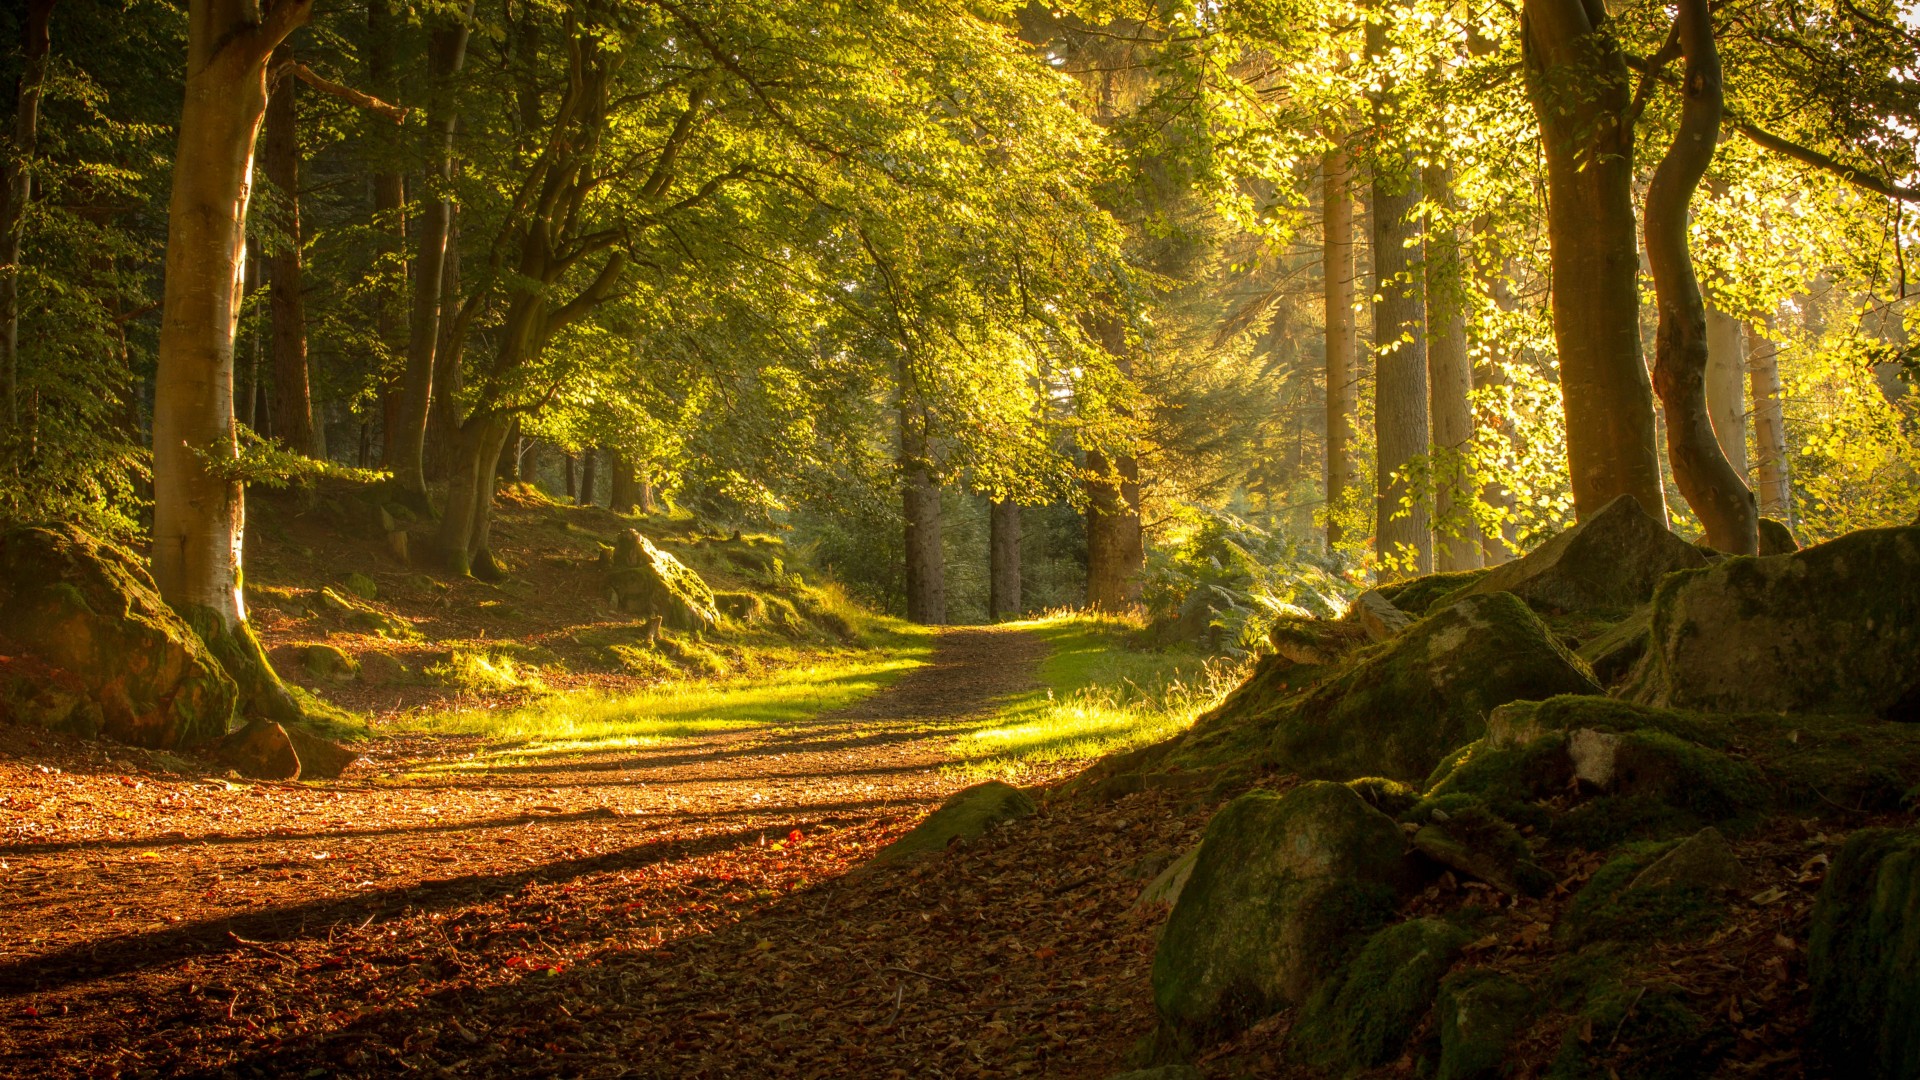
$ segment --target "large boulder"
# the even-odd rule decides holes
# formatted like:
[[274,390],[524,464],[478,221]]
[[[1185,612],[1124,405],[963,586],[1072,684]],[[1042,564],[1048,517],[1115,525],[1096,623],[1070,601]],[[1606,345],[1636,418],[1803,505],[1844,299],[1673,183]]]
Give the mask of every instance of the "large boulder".
[[1386,927],[1369,937],[1349,965],[1314,994],[1291,1034],[1296,1044],[1320,1062],[1358,1069],[1381,1067],[1397,1059],[1434,1005],[1440,982],[1474,935],[1462,928],[1435,918],[1418,918]]
[[1832,865],[1815,906],[1808,950],[1809,981],[1811,985],[1811,1043],[1829,1074],[1871,1080],[1909,1080],[1920,1075],[1920,937],[1920,830],[1870,829],[1853,835]]
[[671,554],[661,550],[631,528],[620,535],[612,555],[607,585],[615,606],[622,611],[661,618],[666,627],[688,631],[702,631],[712,628],[720,619],[712,592],[700,575]]
[[54,724],[91,735],[92,729],[120,741],[152,749],[172,749],[220,737],[226,733],[239,694],[235,684],[191,627],[162,601],[142,562],[123,547],[92,537],[70,523],[17,528],[0,536],[0,653],[29,655],[64,675],[47,677],[15,662],[0,669],[0,704],[10,719]]
[[1345,785],[1310,781],[1282,795],[1258,790],[1238,797],[1221,810],[1209,824],[1155,954],[1152,981],[1158,1015],[1180,1046],[1190,1048],[1234,1033],[1289,1004],[1305,1003],[1316,984],[1335,968],[1348,941],[1385,921],[1416,877],[1399,827]]
[[1487,714],[1506,702],[1601,690],[1584,667],[1549,631],[1536,615],[1509,593],[1470,597],[1427,617],[1308,691],[1275,726],[1269,750],[1272,764],[1307,777],[1342,780],[1374,775],[1413,783],[1424,779],[1449,752],[1482,736]]
[[1654,602],[1649,653],[1634,676],[1629,696],[1646,704],[1718,711],[1866,712],[1898,720],[1920,721],[1920,528],[1909,526],[1861,531],[1787,555],[1737,558],[1668,581]]
[[1541,544],[1522,558],[1501,565],[1435,604],[1442,605],[1470,596],[1504,591],[1513,593],[1537,609],[1548,611],[1623,611],[1647,602],[1667,573],[1707,566],[1707,557],[1645,512],[1632,496],[1622,494],[1590,517]]

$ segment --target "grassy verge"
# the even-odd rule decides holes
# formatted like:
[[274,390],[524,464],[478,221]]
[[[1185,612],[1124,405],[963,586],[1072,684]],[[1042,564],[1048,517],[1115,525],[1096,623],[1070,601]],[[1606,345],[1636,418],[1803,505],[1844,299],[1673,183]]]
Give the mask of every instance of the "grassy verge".
[[1243,673],[1241,664],[1188,650],[1144,651],[1127,647],[1138,625],[1124,618],[1070,612],[1051,615],[1018,625],[1046,640],[1052,652],[1040,667],[1042,687],[1012,701],[986,724],[956,740],[950,749],[959,772],[984,777],[1018,778],[1038,765],[1085,760],[1163,740],[1182,730],[1237,683]]
[[867,627],[863,646],[815,653],[718,679],[687,678],[657,684],[636,692],[613,696],[595,690],[546,695],[508,709],[471,708],[401,718],[389,730],[482,736],[488,748],[470,760],[443,767],[469,772],[530,762],[549,755],[603,752],[654,744],[699,733],[773,728],[846,707],[888,686],[906,672],[927,662],[934,640],[927,631],[894,620],[876,620]]

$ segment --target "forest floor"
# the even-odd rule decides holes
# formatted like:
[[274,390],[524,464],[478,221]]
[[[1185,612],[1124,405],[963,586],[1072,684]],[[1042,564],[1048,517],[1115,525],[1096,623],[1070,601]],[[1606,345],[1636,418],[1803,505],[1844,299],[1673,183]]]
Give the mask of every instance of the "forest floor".
[[[850,707],[774,726],[698,732],[641,745],[596,747],[490,759],[479,736],[407,733],[366,743],[370,759],[336,781],[278,785],[181,774],[136,753],[0,726],[0,1035],[0,1075],[517,1075],[710,1077],[1109,1075],[1154,1020],[1147,976],[1157,918],[1130,913],[1144,876],[1196,838],[1207,811],[1149,793],[1114,804],[1051,802],[1032,819],[906,871],[847,873],[972,778],[952,767],[952,741],[1034,686],[1046,644],[1020,629],[951,629],[938,634],[931,661]],[[1029,784],[1067,776],[1079,766],[1056,761],[1022,777]]]

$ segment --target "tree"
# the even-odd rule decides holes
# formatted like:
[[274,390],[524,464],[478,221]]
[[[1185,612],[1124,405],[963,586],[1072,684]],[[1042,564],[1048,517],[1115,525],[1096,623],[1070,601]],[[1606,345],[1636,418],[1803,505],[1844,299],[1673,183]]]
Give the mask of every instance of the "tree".
[[1327,549],[1334,552],[1343,540],[1338,511],[1345,505],[1350,482],[1349,444],[1357,379],[1357,338],[1354,311],[1353,198],[1349,187],[1352,175],[1346,154],[1336,147],[1323,158],[1323,283],[1324,295],[1326,419],[1325,484]]
[[318,458],[326,454],[316,424],[311,396],[303,274],[304,255],[300,211],[300,151],[298,135],[297,80],[292,77],[293,51],[283,42],[273,53],[261,151],[264,176],[275,190],[271,218],[276,239],[268,262],[271,311],[271,350],[274,388],[271,425],[276,437],[296,452]]
[[1705,527],[1707,544],[1731,554],[1756,554],[1758,513],[1751,493],[1722,451],[1709,413],[1706,381],[1709,367],[1708,317],[1688,248],[1689,205],[1718,144],[1723,99],[1720,68],[1708,0],[1680,0],[1673,36],[1685,61],[1682,114],[1672,146],[1658,166],[1648,188],[1645,227],[1648,263],[1655,286],[1659,313],[1653,381],[1665,406],[1668,455],[1677,485]]
[[31,163],[38,139],[40,103],[47,72],[53,0],[29,0],[22,33],[23,68],[16,91],[14,125],[5,161],[0,164],[0,379],[4,379],[6,418],[10,436],[19,424],[19,285],[21,250],[28,204],[32,198],[33,178]]
[[1568,465],[1577,512],[1584,518],[1623,493],[1634,497],[1650,515],[1666,519],[1650,383],[1641,356],[1638,332],[1638,242],[1633,204],[1633,104],[1627,66],[1604,6],[1596,0],[1524,0],[1523,49],[1529,95],[1539,121],[1547,175],[1553,323],[1565,412]]
[[989,589],[988,618],[995,622],[1016,618],[1023,613],[1021,552],[1022,534],[1021,506],[1010,499],[997,499],[990,502],[989,511]]
[[190,6],[186,88],[173,171],[164,297],[154,394],[153,455],[154,493],[152,572],[162,598],[193,622],[241,686],[246,708],[278,718],[295,716],[299,709],[276,678],[249,625],[241,589],[244,501],[232,400],[233,353],[246,250],[245,224],[256,138],[266,109],[268,60],[276,47],[310,16],[311,0],[277,0],[263,8],[246,0],[194,0]]

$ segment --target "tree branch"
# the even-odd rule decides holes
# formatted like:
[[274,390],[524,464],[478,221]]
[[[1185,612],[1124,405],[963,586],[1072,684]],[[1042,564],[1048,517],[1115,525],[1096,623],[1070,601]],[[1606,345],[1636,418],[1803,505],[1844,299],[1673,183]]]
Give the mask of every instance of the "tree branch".
[[272,74],[272,81],[277,82],[289,74],[317,89],[344,100],[362,109],[376,113],[398,124],[403,124],[409,112],[407,108],[393,105],[367,94],[318,75],[305,65],[296,61],[290,61]]

